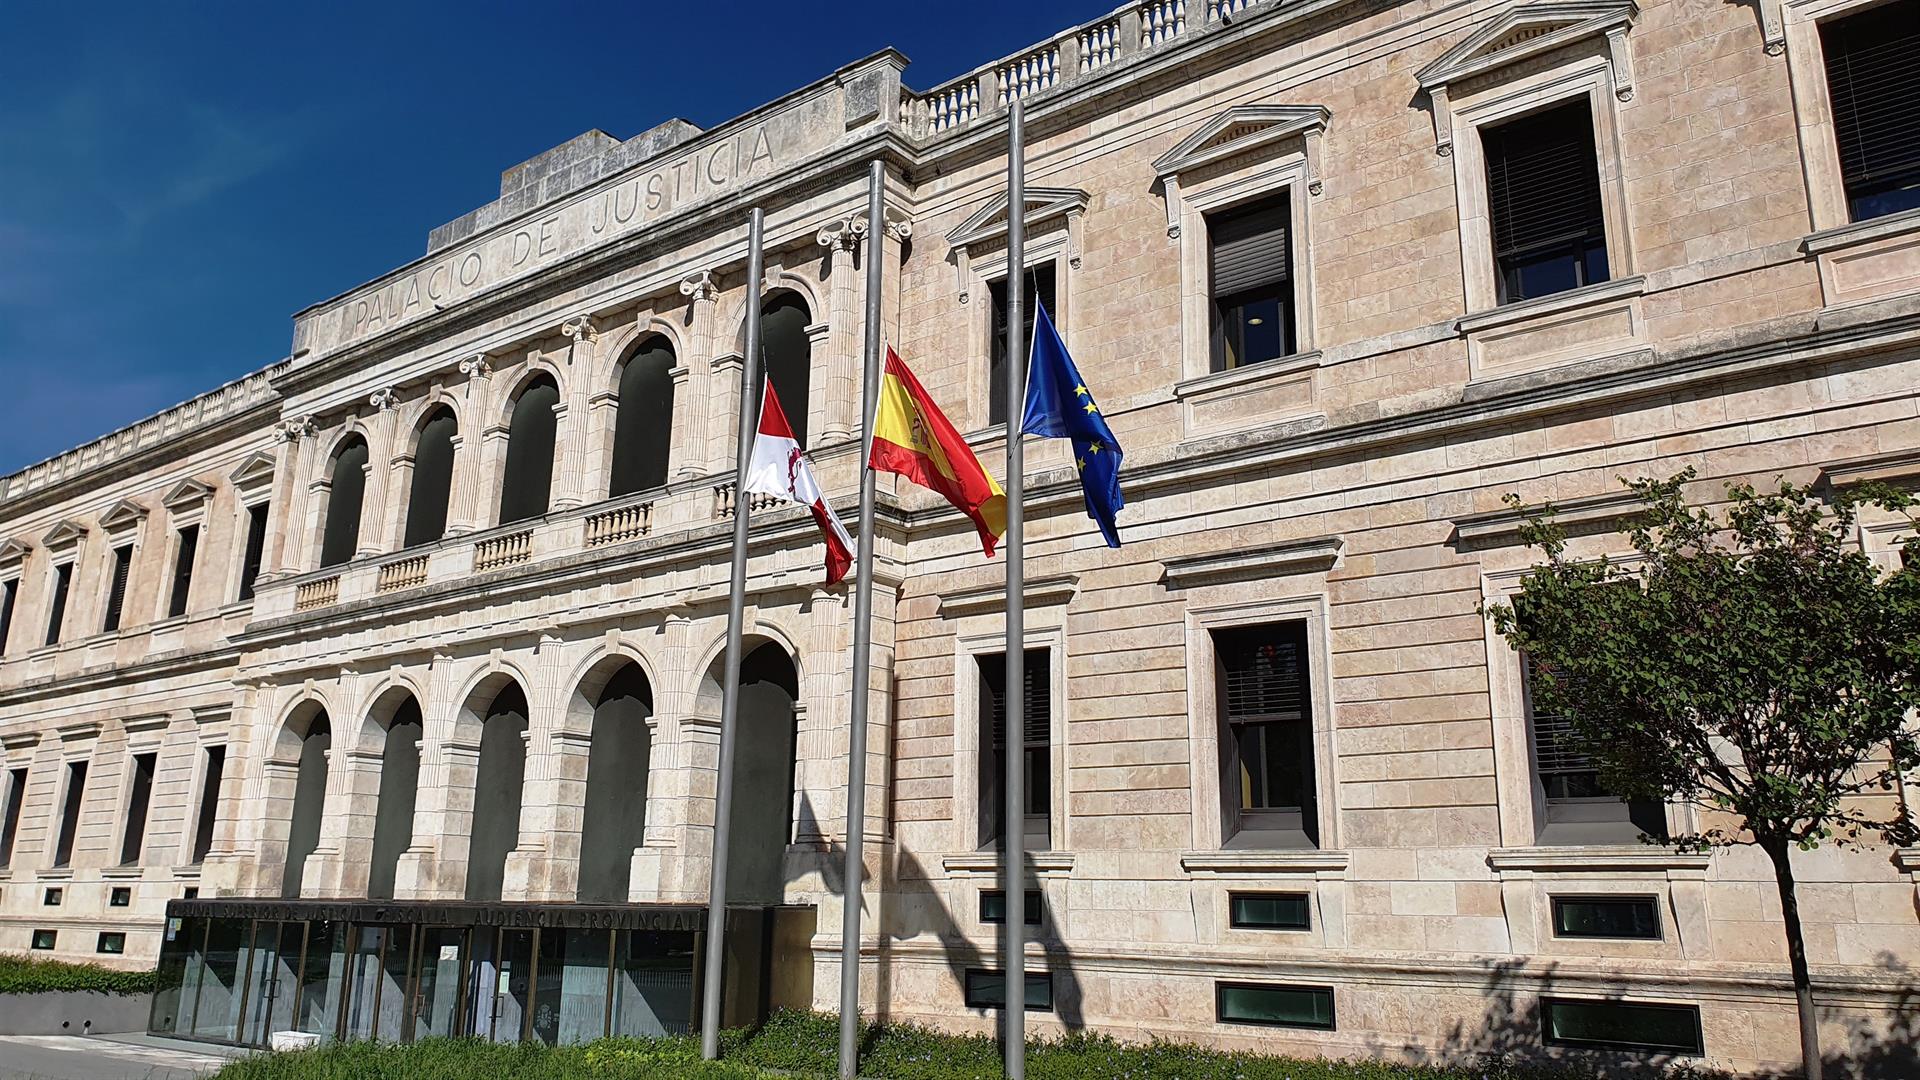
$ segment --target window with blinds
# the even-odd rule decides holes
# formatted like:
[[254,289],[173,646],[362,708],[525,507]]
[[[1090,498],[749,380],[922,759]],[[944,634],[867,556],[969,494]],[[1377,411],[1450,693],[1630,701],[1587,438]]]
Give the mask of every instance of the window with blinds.
[[1500,303],[1517,302],[1609,280],[1604,219],[1590,102],[1584,95],[1570,102],[1481,130]]
[[157,765],[157,753],[135,754],[130,763],[132,774],[128,790],[128,802],[119,863],[129,866],[139,864],[144,848],[144,841]]
[[131,545],[124,545],[113,550],[114,562],[103,628],[105,632],[117,631],[121,625],[133,550]]
[[1217,667],[1217,705],[1221,727],[1223,813],[1228,837],[1244,832],[1266,844],[1291,842],[1272,833],[1298,834],[1308,842],[1317,842],[1312,732],[1313,706],[1305,622],[1286,622],[1218,630],[1213,636]]
[[[1024,690],[1019,720],[1021,740],[1018,752],[1023,755],[1025,826],[1028,850],[1044,850],[1049,846],[1051,793],[1050,760],[1050,660],[1047,648],[1026,650],[1023,668]],[[1004,756],[1008,751],[1008,699],[1004,653],[978,656],[981,739],[980,811],[982,844],[999,838],[1004,820]]]
[[[989,284],[992,314],[990,343],[988,424],[993,425],[1006,423],[1006,368],[1008,325],[1008,304],[1007,279],[1003,277]],[[1061,325],[1056,303],[1056,277],[1054,263],[1048,262],[1029,268],[1024,275],[1024,291],[1022,311],[1025,340],[1031,343],[1037,304],[1044,304],[1057,329]]]
[[[1546,801],[1542,842],[1587,843],[1633,842],[1641,831],[1660,840],[1667,836],[1664,806],[1657,801],[1621,799],[1605,786],[1591,757],[1580,749],[1571,716],[1536,706],[1536,689],[1544,669],[1539,661],[1522,653],[1523,692],[1532,745],[1535,775]],[[1608,826],[1625,826],[1625,831]]]
[[88,761],[75,761],[67,763],[67,784],[57,833],[53,865],[57,868],[70,866],[73,855],[83,807],[89,765]]
[[263,565],[268,519],[268,505],[264,502],[247,507],[248,530],[239,585],[238,600],[245,601],[253,598],[256,582]]
[[1291,200],[1285,195],[1206,216],[1210,251],[1210,283],[1214,312],[1211,351],[1211,369],[1223,371],[1288,355],[1296,351],[1290,234]]
[[1821,38],[1843,181],[1852,220],[1860,221],[1920,207],[1920,0],[1895,0],[1821,25]]
[[52,645],[60,642],[73,571],[73,562],[66,562],[55,568],[48,624],[45,640],[45,645]]
[[197,550],[199,525],[187,525],[179,529],[177,535],[177,548],[173,579],[168,611],[169,618],[185,614],[188,604]]

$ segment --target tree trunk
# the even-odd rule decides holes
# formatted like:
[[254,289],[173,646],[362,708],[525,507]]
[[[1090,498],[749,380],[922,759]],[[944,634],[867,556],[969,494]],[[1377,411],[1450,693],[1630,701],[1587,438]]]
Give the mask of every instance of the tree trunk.
[[1798,909],[1795,881],[1790,862],[1791,843],[1783,838],[1761,838],[1758,843],[1773,863],[1781,905],[1791,971],[1797,1002],[1804,1070],[1807,1080],[1822,1080],[1822,1065],[1818,1039],[1818,1022],[1813,996],[1802,927]]

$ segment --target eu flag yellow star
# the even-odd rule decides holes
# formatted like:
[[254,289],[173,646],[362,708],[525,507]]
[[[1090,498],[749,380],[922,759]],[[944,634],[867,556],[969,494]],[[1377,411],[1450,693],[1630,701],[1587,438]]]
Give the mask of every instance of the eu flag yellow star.
[[1089,414],[1095,414],[1098,412],[1097,405],[1090,401],[1084,405],[1085,412]]

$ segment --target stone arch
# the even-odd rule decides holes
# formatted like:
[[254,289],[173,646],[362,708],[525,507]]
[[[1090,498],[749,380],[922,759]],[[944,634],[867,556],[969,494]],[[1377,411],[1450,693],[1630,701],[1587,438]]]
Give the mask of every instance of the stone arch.
[[[419,693],[411,683],[397,676],[373,696],[354,737],[356,753],[348,768],[358,768],[379,763],[369,829],[364,821],[348,831],[356,847],[363,842],[370,845],[364,856],[368,874],[366,896],[376,899],[393,898],[399,857],[412,845],[424,730],[424,716]],[[348,797],[354,802],[344,812],[362,818],[369,815],[362,804],[365,784],[353,783]]]
[[632,345],[654,334],[665,337],[677,357],[689,355],[686,327],[655,312],[643,310],[634,318],[605,333],[601,348],[595,351],[595,366],[591,371],[592,386],[609,391],[616,387],[619,369]]
[[[776,904],[784,897],[786,850],[793,839],[801,675],[795,653],[780,642],[757,633],[743,639],[734,759],[732,832],[728,852],[728,903]],[[724,653],[708,665],[700,694],[705,698],[710,683],[718,694],[725,675]]]
[[[695,670],[701,672],[695,691],[693,715],[715,721],[720,718],[722,710],[725,638],[724,634],[709,644],[700,657],[700,664]],[[803,652],[799,645],[800,637],[778,622],[749,614],[742,642],[743,658],[760,644],[772,643],[785,652],[798,671],[800,681],[803,686],[807,673],[802,662]]]
[[666,484],[671,456],[675,399],[675,372],[680,357],[667,335],[640,334],[616,364],[617,408],[608,483],[608,496],[617,497]]
[[363,520],[372,455],[372,442],[357,423],[336,439],[325,460],[322,483],[325,499],[321,516],[320,553],[319,566],[323,568],[342,564],[351,560],[358,546],[365,524]]
[[629,899],[633,851],[644,844],[648,782],[650,778],[655,691],[652,676],[638,658],[624,650],[611,650],[589,666],[570,697],[565,727],[590,736],[583,796],[577,896],[579,902],[624,903]]
[[456,733],[464,729],[477,745],[478,753],[474,777],[473,808],[465,893],[467,900],[498,900],[502,897],[506,859],[517,846],[525,782],[527,737],[531,724],[531,706],[525,687],[529,684],[498,670],[484,675],[462,705],[456,720]]
[[491,426],[506,428],[511,426],[515,404],[532,384],[544,376],[553,381],[560,391],[560,400],[566,400],[569,384],[566,371],[543,356],[535,356],[529,358],[511,381],[501,379],[501,392],[492,402]]
[[307,698],[293,708],[276,735],[274,764],[280,766],[279,795],[289,802],[287,843],[281,878],[281,895],[292,899],[301,896],[308,858],[317,850],[326,809],[329,765],[333,754],[333,732],[330,713],[318,698]]
[[405,513],[403,548],[436,541],[445,535],[451,505],[460,425],[458,409],[443,400],[424,409],[410,431],[405,451],[412,460]]
[[504,524],[543,516],[550,511],[558,462],[559,407],[565,401],[563,383],[543,366],[522,377],[515,393],[508,398],[505,421],[508,436],[499,497],[499,523]]

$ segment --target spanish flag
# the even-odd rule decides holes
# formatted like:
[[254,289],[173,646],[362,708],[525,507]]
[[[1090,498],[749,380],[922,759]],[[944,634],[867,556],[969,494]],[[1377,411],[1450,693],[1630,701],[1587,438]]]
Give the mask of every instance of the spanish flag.
[[986,472],[972,451],[890,346],[882,378],[869,464],[873,469],[895,473],[942,495],[975,523],[987,555],[993,555],[997,541],[1006,530],[1006,500],[1001,486]]

